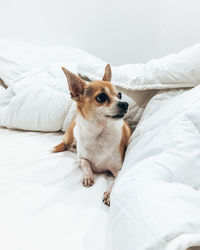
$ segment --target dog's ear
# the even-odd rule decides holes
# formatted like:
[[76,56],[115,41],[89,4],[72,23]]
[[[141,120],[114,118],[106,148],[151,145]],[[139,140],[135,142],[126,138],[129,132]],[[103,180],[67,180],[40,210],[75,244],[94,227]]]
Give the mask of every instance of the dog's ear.
[[84,92],[84,88],[86,85],[86,83],[79,77],[74,74],[65,68],[63,66],[62,69],[67,78],[69,89],[71,96],[72,99],[76,101],[80,101],[80,97]]
[[111,70],[111,66],[108,64],[105,69],[105,72],[102,80],[105,81],[106,81],[110,82],[111,80],[112,74]]

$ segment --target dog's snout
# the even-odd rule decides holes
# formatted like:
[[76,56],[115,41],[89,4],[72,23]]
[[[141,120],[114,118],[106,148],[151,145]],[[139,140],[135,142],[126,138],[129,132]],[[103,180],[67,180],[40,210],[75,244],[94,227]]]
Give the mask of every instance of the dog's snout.
[[126,112],[128,108],[128,104],[129,105],[127,102],[118,102],[118,107],[124,112]]

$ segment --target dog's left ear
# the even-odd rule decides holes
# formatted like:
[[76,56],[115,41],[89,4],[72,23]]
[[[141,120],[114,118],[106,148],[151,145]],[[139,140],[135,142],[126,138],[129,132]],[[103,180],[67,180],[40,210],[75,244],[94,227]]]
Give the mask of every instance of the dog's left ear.
[[112,75],[111,68],[110,64],[108,64],[105,69],[105,72],[102,80],[105,81],[106,81],[110,82],[111,80]]

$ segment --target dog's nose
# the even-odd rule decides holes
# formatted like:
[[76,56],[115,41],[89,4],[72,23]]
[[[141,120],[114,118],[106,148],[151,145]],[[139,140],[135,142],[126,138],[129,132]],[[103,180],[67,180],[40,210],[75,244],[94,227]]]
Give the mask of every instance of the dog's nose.
[[127,102],[118,102],[118,107],[124,112],[126,112],[128,108],[128,104],[129,105]]

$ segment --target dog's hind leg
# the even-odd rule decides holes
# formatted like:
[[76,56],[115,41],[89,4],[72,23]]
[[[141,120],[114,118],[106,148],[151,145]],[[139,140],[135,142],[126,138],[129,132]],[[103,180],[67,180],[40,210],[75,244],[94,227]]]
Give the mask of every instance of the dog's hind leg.
[[73,131],[74,128],[76,123],[75,122],[74,120],[70,125],[66,132],[65,131],[63,142],[53,148],[52,152],[55,153],[70,150],[68,151],[75,152],[76,152],[76,145],[74,136]]
[[52,153],[54,153],[61,152],[66,150],[66,146],[64,142],[63,142],[59,144],[53,148]]

